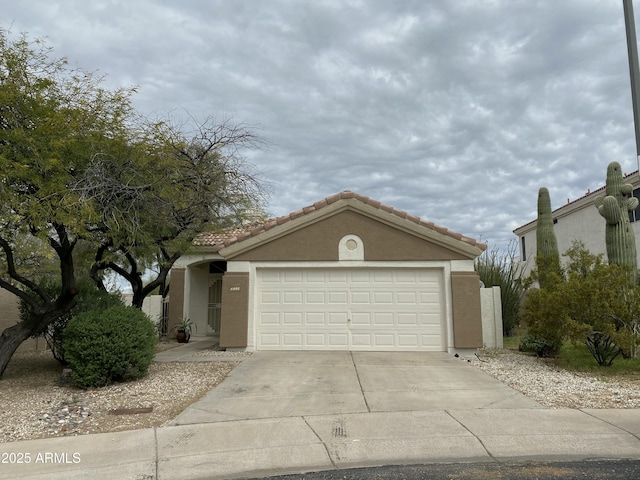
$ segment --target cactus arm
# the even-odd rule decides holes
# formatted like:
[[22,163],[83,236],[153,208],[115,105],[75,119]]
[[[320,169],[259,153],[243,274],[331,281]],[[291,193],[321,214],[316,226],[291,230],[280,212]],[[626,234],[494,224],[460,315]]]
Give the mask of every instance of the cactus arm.
[[622,213],[619,205],[617,200],[612,196],[608,196],[604,198],[602,206],[598,209],[601,216],[603,216],[606,221],[608,225],[616,225],[620,223],[622,219]]
[[604,199],[604,197],[596,197],[594,200],[594,204],[598,209],[602,206]]

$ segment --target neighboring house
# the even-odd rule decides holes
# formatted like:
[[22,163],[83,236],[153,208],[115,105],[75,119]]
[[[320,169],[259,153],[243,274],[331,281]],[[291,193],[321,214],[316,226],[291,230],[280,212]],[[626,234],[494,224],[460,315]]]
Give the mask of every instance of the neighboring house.
[[[178,259],[172,270],[169,309],[169,327],[183,318],[189,318],[198,326],[195,335],[219,335],[220,346],[229,349],[264,350],[292,350],[453,351],[483,347],[480,283],[474,268],[474,260],[487,246],[356,193],[342,192],[280,218],[218,233],[203,234],[195,239],[193,252]],[[491,334],[501,339],[501,315],[498,311],[500,326]]]
[[[605,221],[594,205],[594,198],[605,195],[605,186],[587,193],[582,197],[573,201],[567,200],[566,204],[553,211],[554,231],[557,239],[558,249],[561,255],[569,249],[576,240],[581,241],[590,252],[596,254],[603,254],[606,260],[605,229]],[[526,267],[523,273],[527,276],[535,265],[537,219],[513,230],[513,233],[518,236],[519,242],[520,262],[526,262]],[[628,213],[635,236],[638,253],[640,256],[640,246],[638,242],[640,238],[640,207]],[[625,176],[625,183],[630,183],[634,186],[633,195],[640,198],[640,179],[637,172]],[[537,196],[531,200],[534,207],[537,201]],[[551,198],[553,204],[554,198]]]

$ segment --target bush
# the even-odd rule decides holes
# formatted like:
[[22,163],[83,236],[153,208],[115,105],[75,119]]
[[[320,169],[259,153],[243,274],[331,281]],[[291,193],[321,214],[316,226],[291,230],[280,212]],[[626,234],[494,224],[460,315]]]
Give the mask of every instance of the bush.
[[565,338],[567,326],[569,322],[560,290],[532,289],[527,294],[523,306],[523,319],[528,329],[528,335],[524,337],[520,347],[526,351],[531,351],[542,357],[555,356],[559,351]]
[[153,323],[143,312],[132,307],[117,306],[101,311],[92,311],[81,313],[70,320],[63,334],[63,345],[66,357],[72,370],[75,384],[80,388],[99,387],[115,382],[133,380],[144,376],[147,372],[155,352],[156,337]]
[[[621,347],[623,356],[635,356],[637,352],[638,336],[640,332],[640,288],[634,284],[627,268],[616,265],[607,265],[603,260],[602,256],[590,254],[580,242],[574,242],[573,246],[565,254],[568,259],[563,276],[551,285],[530,291],[523,305],[523,316],[528,328],[528,333],[537,338],[542,339],[557,351],[565,339],[586,344],[599,365],[611,365]],[[600,332],[596,337],[590,332]]]
[[543,338],[528,334],[522,338],[522,339],[519,345],[519,351],[535,353],[539,357],[548,357],[557,355],[562,345],[557,343],[557,341],[549,341]]
[[[83,312],[94,310],[104,310],[113,306],[124,306],[123,302],[119,294],[113,294],[98,289],[93,281],[88,279],[78,280],[77,286],[78,294],[76,297],[76,305],[67,313],[48,325],[43,332],[38,333],[43,335],[55,359],[63,365],[68,365],[62,342],[63,333],[69,321],[76,315]],[[44,282],[39,286],[53,298],[55,297],[60,290],[60,283]],[[20,306],[20,316],[21,320],[29,320],[34,314],[27,302],[21,301]]]
[[589,351],[600,366],[611,366],[615,358],[621,353],[621,349],[613,341],[610,335],[600,332],[593,331],[587,334],[585,343]]

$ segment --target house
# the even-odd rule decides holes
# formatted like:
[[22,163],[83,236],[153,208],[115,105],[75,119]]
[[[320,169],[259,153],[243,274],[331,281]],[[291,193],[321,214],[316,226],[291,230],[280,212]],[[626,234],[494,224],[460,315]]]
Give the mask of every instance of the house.
[[[329,197],[283,217],[218,233],[204,233],[195,239],[192,251],[178,260],[172,269],[169,308],[169,326],[189,317],[197,326],[194,335],[219,335],[220,346],[227,349],[254,350],[296,350],[455,351],[483,347],[482,311],[494,308],[481,305],[480,282],[474,268],[474,260],[487,246],[357,193],[346,191]],[[501,315],[499,311],[499,334],[501,340]]]
[[[566,204],[552,212],[553,216],[554,230],[558,245],[558,249],[561,255],[569,249],[574,241],[581,241],[590,252],[596,254],[603,254],[606,260],[605,227],[605,221],[593,204],[596,197],[605,195],[605,185],[593,192],[589,191],[583,196],[573,201],[567,200]],[[537,219],[515,229],[513,233],[518,237],[519,245],[520,261],[525,262],[524,275],[528,275],[535,265]],[[640,207],[628,213],[636,240],[637,250],[640,256],[640,246],[638,242],[640,238]],[[633,184],[633,195],[640,198],[640,179],[637,171],[631,174],[625,175],[623,182]],[[532,198],[532,203],[534,206],[537,198]]]

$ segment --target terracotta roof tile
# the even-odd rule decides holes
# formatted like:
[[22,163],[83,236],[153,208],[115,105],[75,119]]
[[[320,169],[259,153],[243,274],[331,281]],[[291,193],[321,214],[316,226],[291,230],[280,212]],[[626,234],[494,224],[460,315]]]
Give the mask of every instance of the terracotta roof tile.
[[328,197],[311,205],[295,211],[287,215],[268,220],[263,223],[256,223],[227,229],[217,232],[204,233],[197,236],[193,242],[194,246],[202,246],[213,247],[215,251],[258,235],[300,217],[319,210],[342,199],[355,199],[372,207],[394,215],[398,217],[479,248],[485,250],[487,245],[458,233],[454,232],[401,210],[397,210],[378,201],[373,200],[368,197],[350,191],[346,191]]

